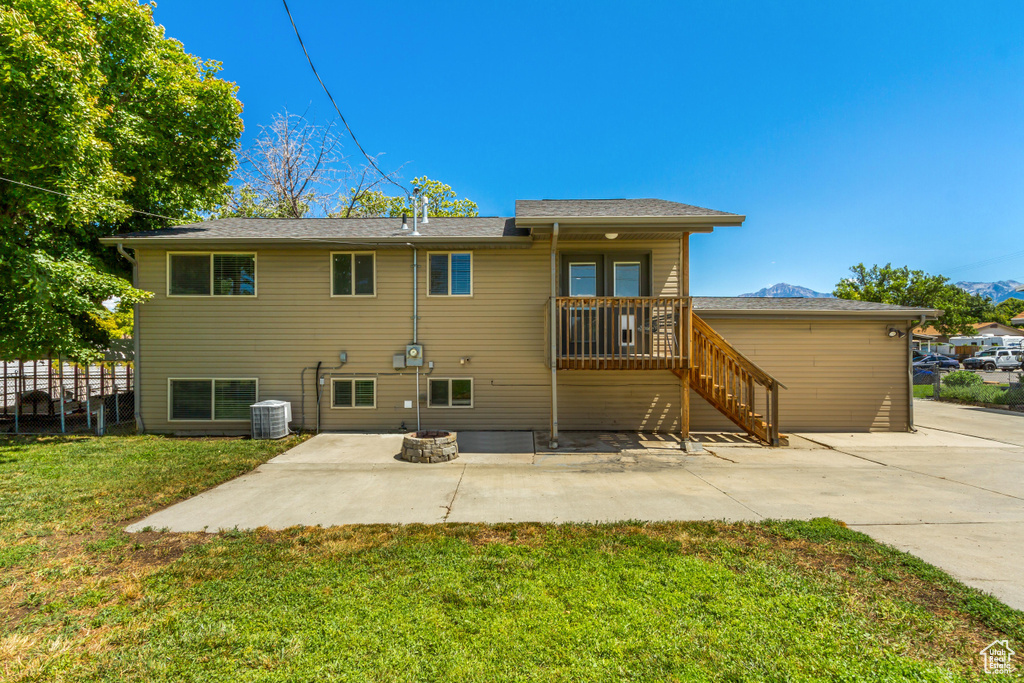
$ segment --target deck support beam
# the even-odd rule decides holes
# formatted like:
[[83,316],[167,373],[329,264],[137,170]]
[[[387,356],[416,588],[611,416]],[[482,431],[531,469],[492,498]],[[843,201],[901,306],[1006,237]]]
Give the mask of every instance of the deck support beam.
[[557,296],[557,245],[559,230],[559,222],[554,222],[552,229],[550,256],[551,261],[550,270],[550,298],[549,302],[550,316],[549,333],[550,341],[551,397],[550,426],[550,437],[549,448],[558,449],[558,408],[557,385],[558,350],[559,337],[556,300]]
[[[680,433],[681,447],[688,450],[687,445],[690,440],[690,378],[692,335],[691,321],[692,317],[692,299],[683,315],[681,339],[686,359],[685,367],[680,375]],[[678,296],[690,298],[689,275],[689,233],[685,233],[679,240],[679,260],[677,268]]]

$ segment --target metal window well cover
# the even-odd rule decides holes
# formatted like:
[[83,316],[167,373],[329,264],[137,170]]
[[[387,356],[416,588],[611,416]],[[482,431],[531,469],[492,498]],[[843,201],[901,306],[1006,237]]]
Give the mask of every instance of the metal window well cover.
[[289,432],[288,424],[291,417],[291,402],[272,400],[265,400],[251,405],[252,439],[278,439],[287,436]]

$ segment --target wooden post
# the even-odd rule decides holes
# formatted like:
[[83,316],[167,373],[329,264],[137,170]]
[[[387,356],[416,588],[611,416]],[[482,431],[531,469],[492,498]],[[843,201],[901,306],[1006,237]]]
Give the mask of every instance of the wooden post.
[[[692,333],[691,320],[691,308],[688,304],[680,320],[680,342],[686,355],[686,361],[680,377],[680,430],[681,446],[690,439],[690,371],[692,364],[689,359]],[[679,262],[677,268],[678,297],[689,299],[689,232],[680,237],[679,248]]]

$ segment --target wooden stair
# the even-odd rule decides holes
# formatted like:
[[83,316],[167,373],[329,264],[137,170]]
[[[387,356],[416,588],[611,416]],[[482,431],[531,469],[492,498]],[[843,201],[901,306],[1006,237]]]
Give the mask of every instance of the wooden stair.
[[[704,399],[751,436],[771,446],[779,446],[783,440],[779,433],[778,416],[778,391],[785,386],[741,353],[698,316],[693,314],[689,370],[672,370],[681,379],[684,372],[690,372],[690,386]],[[761,391],[765,392],[763,400],[757,400]]]

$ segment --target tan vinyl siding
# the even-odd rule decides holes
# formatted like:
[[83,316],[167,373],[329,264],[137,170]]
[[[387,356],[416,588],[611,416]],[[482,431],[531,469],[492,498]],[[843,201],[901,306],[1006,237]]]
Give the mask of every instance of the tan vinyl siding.
[[[392,430],[415,426],[416,410],[403,404],[417,399],[412,369],[396,374],[391,361],[412,339],[412,253],[409,248],[376,250],[376,297],[331,297],[331,248],[254,249],[258,254],[258,296],[252,297],[168,298],[166,294],[166,249],[138,249],[140,285],[156,295],[141,307],[139,373],[143,417],[147,431],[241,431],[245,426],[167,421],[167,377],[259,378],[259,398],[292,401],[295,426],[316,424],[314,372],[306,371],[304,414],[300,386],[300,371],[322,362],[324,369],[338,365],[338,352],[346,351],[349,361],[334,376],[376,378],[376,409],[332,410],[329,377],[324,387],[320,416],[323,430]],[[419,250],[419,337],[436,378],[473,378],[473,408],[427,408],[428,368],[420,376],[421,419],[423,428],[480,429],[547,429],[550,415],[550,374],[547,364],[546,307],[550,284],[550,243],[541,241],[526,249],[473,249],[473,295],[468,297],[426,296],[428,271],[427,249]],[[884,336],[882,323],[855,322],[787,323],[711,319],[712,326],[791,388],[782,392],[782,431],[821,429],[902,429],[906,419],[905,346]],[[561,429],[638,429],[669,432],[678,428],[679,381],[668,372],[564,372],[558,373]],[[678,292],[678,241],[640,242],[618,241],[585,245],[589,251],[650,250],[654,296],[672,296]],[[692,397],[694,429],[732,427],[697,396]]]
[[[834,321],[786,321],[719,319],[707,317],[707,321],[742,352],[789,388],[780,392],[780,423],[782,431],[898,431],[907,429],[907,341],[888,337],[886,331],[891,323],[850,318]],[[722,424],[725,418],[698,397],[691,405],[694,424]]]

